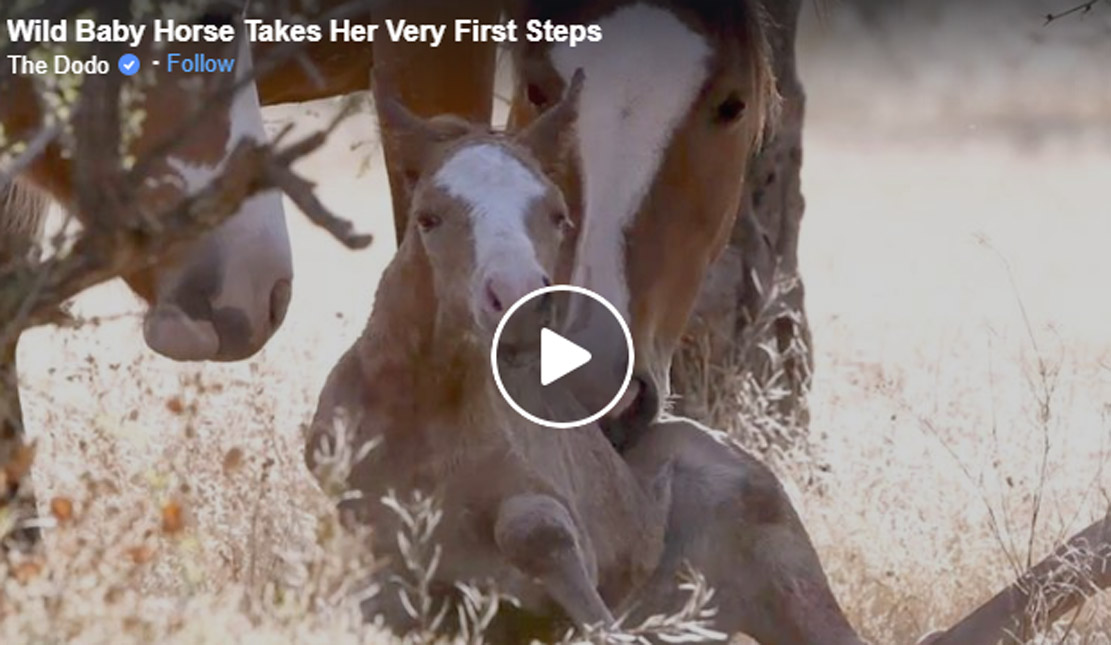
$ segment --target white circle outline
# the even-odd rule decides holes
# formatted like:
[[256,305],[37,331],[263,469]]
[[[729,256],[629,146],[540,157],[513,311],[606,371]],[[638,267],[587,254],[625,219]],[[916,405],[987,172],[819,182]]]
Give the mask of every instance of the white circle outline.
[[[629,327],[614,305],[598,294],[588,289],[574,285],[552,285],[534,290],[517,300],[506,312],[498,323],[493,337],[490,357],[493,376],[497,387],[504,400],[519,414],[530,421],[549,428],[558,429],[571,429],[592,423],[600,419],[618,404],[630,385],[635,362],[634,345]],[[558,422],[540,418],[523,409],[508,393],[502,381],[497,362],[497,350],[500,337],[508,320],[526,302],[538,296],[554,292],[570,292],[589,297],[605,306],[618,322],[625,337],[628,353],[627,369],[621,386],[611,401],[599,411],[581,420],[570,422]]]

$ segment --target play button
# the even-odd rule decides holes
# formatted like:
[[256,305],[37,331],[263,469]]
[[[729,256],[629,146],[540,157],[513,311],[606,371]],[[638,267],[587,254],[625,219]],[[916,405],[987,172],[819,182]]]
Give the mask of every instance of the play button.
[[496,386],[514,411],[530,421],[551,428],[573,428],[595,422],[616,406],[630,383],[634,361],[632,340],[627,325],[613,305],[591,291],[577,286],[557,285],[536,290],[514,303],[502,317],[493,337],[491,363]]
[[591,353],[547,328],[542,328],[540,332],[540,382],[542,386],[547,386],[589,362],[591,358]]

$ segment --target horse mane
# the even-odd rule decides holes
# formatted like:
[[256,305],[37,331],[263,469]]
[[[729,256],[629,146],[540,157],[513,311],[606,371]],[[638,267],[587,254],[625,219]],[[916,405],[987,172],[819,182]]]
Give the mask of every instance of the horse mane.
[[762,149],[764,141],[772,137],[780,119],[782,100],[777,88],[772,33],[779,30],[780,26],[774,25],[763,2],[755,0],[739,0],[735,2],[715,3],[711,0],[702,0],[716,7],[723,5],[725,9],[731,10],[731,15],[725,16],[720,24],[725,25],[730,32],[730,37],[739,42],[752,67],[751,71],[755,89],[756,103],[753,107],[758,119],[757,139],[753,151]]
[[754,150],[758,152],[762,149],[764,142],[772,138],[777,130],[781,116],[782,106],[782,97],[778,89],[778,79],[776,71],[782,63],[775,60],[776,52],[784,52],[783,48],[774,45],[773,36],[779,38],[784,26],[775,24],[763,1],[751,0],[743,0],[737,4],[744,5],[744,15],[740,22],[741,28],[744,32],[742,42],[747,43],[752,61],[757,100],[756,112],[760,120],[757,139]]
[[42,235],[50,199],[44,192],[25,182],[17,179],[0,188],[0,269],[13,261],[27,259],[31,249],[35,247]]

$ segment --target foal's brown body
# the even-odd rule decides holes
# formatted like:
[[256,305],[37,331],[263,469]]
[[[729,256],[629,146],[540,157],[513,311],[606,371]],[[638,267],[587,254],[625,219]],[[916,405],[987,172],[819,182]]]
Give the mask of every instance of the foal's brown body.
[[[334,369],[321,395],[307,452],[310,469],[316,466],[315,453],[330,436],[340,410],[346,412],[354,447],[380,441],[347,482],[363,496],[345,507],[373,527],[374,549],[395,564],[383,572],[384,578],[397,571],[399,518],[378,501],[391,490],[405,499],[414,489],[439,495],[445,516],[434,539],[445,549],[436,580],[445,591],[456,581],[493,581],[499,590],[521,599],[525,613],[504,610],[488,635],[493,641],[514,643],[557,635],[555,628],[593,616],[589,600],[595,589],[608,614],[629,611],[631,625],[653,615],[677,612],[687,599],[676,583],[686,564],[705,574],[719,609],[712,626],[726,634],[747,633],[765,645],[861,645],[831,592],[810,538],[775,475],[762,463],[720,435],[682,418],[656,422],[627,453],[618,454],[596,425],[562,431],[533,426],[508,408],[491,384],[487,350],[466,339],[469,332],[440,317],[411,285],[423,270],[412,232],[380,284],[375,312],[365,332]],[[508,547],[496,531],[507,502],[525,497],[553,500],[569,515],[587,585],[555,595],[542,574],[554,559],[550,541],[561,533],[549,530],[547,539],[529,536]],[[413,623],[392,593],[382,591],[366,613],[384,616],[390,626],[406,630]],[[542,526],[552,505],[535,510]]]
[[[377,443],[368,460],[351,467],[346,484],[363,495],[346,506],[373,526],[379,552],[396,556],[397,517],[379,502],[385,493],[419,490],[441,496],[446,516],[436,537],[445,550],[437,578],[448,589],[453,582],[491,579],[549,625],[566,618],[581,626],[609,621],[628,608],[630,621],[681,610],[685,600],[676,583],[685,562],[704,574],[717,595],[713,626],[727,634],[748,633],[765,645],[860,645],[832,594],[807,533],[773,472],[722,436],[685,419],[663,419],[647,426],[621,454],[596,426],[561,431],[535,427],[512,411],[495,390],[489,365],[490,337],[504,310],[500,303],[511,303],[548,280],[558,262],[562,235],[551,235],[552,222],[566,219],[568,205],[550,178],[566,160],[584,75],[575,73],[561,102],[534,122],[511,143],[454,119],[422,121],[390,100],[378,101],[386,148],[394,152],[409,197],[408,229],[400,250],[381,281],[369,327],[331,374],[319,401],[306,455],[314,471],[319,449],[331,443],[337,412],[348,413],[346,438],[356,452],[367,442]],[[371,609],[401,629],[412,623],[394,594],[385,593]],[[507,386],[543,398],[535,373],[504,378]],[[511,629],[495,633],[514,643],[539,634]],[[510,290],[486,299],[490,285]],[[561,408],[572,401],[548,401]]]
[[[359,519],[372,525],[377,554],[391,556],[385,575],[404,570],[397,540],[398,516],[380,501],[391,491],[405,499],[416,491],[437,496],[445,513],[433,538],[444,550],[434,579],[447,591],[457,582],[493,582],[498,590],[520,600],[524,610],[554,625],[564,616],[579,626],[613,622],[612,608],[620,608],[651,575],[661,557],[668,502],[670,465],[666,462],[650,476],[639,480],[596,425],[561,431],[535,425],[516,413],[499,393],[489,362],[494,331],[510,303],[549,281],[567,223],[566,202],[541,169],[560,162],[573,129],[578,89],[526,131],[509,138],[452,118],[423,122],[388,97],[380,86],[379,116],[393,134],[383,142],[400,160],[411,201],[409,228],[398,252],[380,281],[373,313],[365,331],[332,372],[321,396],[305,456],[315,472],[321,448],[334,440],[338,412],[347,414],[345,438],[357,454],[368,442],[376,445],[365,461],[352,468],[345,484],[362,495],[345,506]],[[542,396],[536,359],[503,373],[504,383],[524,396]],[[385,589],[369,609],[400,630],[412,624],[394,589]],[[512,628],[502,634],[516,641],[530,635]],[[547,405],[577,405],[569,393],[564,401],[544,400]]]
[[[620,607],[655,568],[662,550],[666,476],[639,482],[596,425],[558,431],[533,425],[512,411],[496,391],[489,367],[487,348],[481,346],[465,323],[440,314],[435,303],[416,295],[430,290],[418,238],[410,235],[379,286],[376,310],[365,333],[343,357],[326,384],[313,425],[317,442],[329,432],[337,408],[351,412],[355,447],[369,441],[381,441],[348,482],[364,498],[352,504],[360,520],[373,525],[377,552],[397,558],[397,515],[377,501],[392,490],[405,499],[415,490],[436,495],[442,500],[445,515],[435,539],[445,548],[437,578],[447,587],[454,581],[492,580],[500,590],[520,599],[528,611],[551,616],[550,594],[533,578],[549,554],[542,545],[528,544],[522,554],[508,555],[506,545],[498,543],[495,528],[506,501],[525,496],[550,499],[566,510],[574,526],[586,573],[608,607]],[[405,627],[406,618],[387,591],[376,611],[383,611],[391,624]]]

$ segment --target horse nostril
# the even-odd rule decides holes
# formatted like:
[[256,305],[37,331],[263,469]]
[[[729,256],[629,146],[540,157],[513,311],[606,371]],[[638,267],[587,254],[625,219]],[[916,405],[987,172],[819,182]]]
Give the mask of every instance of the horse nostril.
[[542,281],[544,287],[549,287],[553,284],[552,283],[550,279],[547,275],[543,276]]
[[495,291],[492,281],[487,281],[486,286],[486,297],[489,305],[494,312],[501,313],[504,309],[503,303]]
[[270,297],[269,320],[271,333],[277,330],[284,320],[291,300],[291,280],[287,279],[280,279],[275,284],[272,290]]

